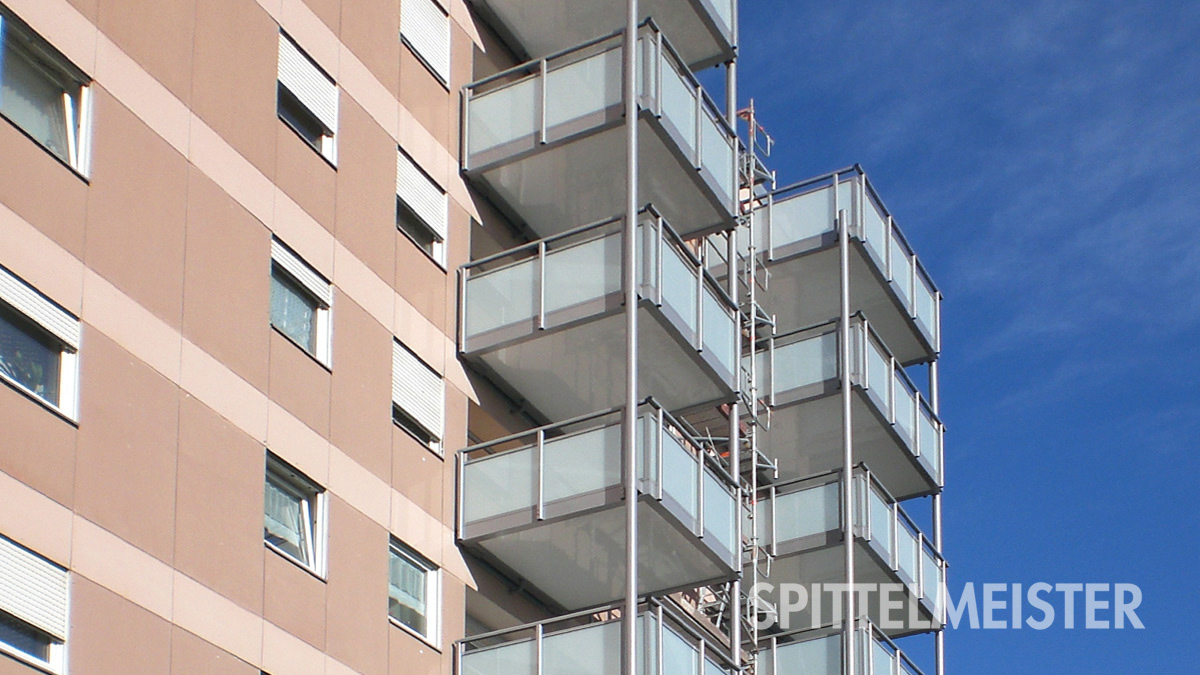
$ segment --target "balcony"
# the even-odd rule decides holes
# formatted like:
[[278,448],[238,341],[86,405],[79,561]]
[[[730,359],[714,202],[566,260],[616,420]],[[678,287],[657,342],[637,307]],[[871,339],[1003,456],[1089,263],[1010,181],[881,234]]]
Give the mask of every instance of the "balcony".
[[[620,620],[607,611],[584,612],[543,622],[466,638],[457,644],[455,672],[461,675],[610,675],[621,671],[621,635]],[[735,671],[723,647],[708,641],[686,616],[672,605],[655,600],[643,605],[637,619],[637,658],[639,675],[732,675]]]
[[[625,516],[621,479],[622,453],[620,412],[611,410],[459,451],[459,532],[461,542],[555,604],[569,610],[600,605],[622,598],[625,570]],[[736,500],[733,480],[668,413],[651,401],[641,407],[638,420],[639,520],[639,591],[642,595],[698,586],[732,578],[736,573]]]
[[[624,212],[626,196],[626,162],[622,76],[622,35],[618,33],[540,60],[530,62],[467,86],[464,93],[463,164],[467,177],[505,211],[541,238]],[[652,22],[644,23],[639,32],[638,58],[639,152],[639,202],[652,204],[686,236],[733,226],[736,136],[722,114]]]
[[[938,629],[944,624],[945,561],[888,492],[865,467],[860,467],[853,476],[853,519],[855,538],[855,583],[903,585],[903,603],[895,592],[887,599],[895,604],[888,617],[881,614],[881,591],[866,593],[864,610],[873,622],[895,637]],[[809,584],[845,583],[843,523],[841,509],[841,472],[832,472],[764,489],[759,495],[758,510],[759,538],[772,556],[770,580],[775,585],[786,583]],[[831,614],[832,595],[824,594],[820,612],[814,614],[809,607],[789,617],[790,625],[825,625],[841,618]],[[776,607],[781,607],[778,591],[761,595]]]
[[838,315],[840,298],[840,260],[836,222],[837,212],[845,210],[850,226],[850,311],[862,311],[873,319],[876,328],[903,366],[933,360],[940,349],[940,294],[861,169],[855,168],[805,182],[772,193],[760,210],[757,246],[770,272],[769,296],[775,310],[790,323],[781,330],[812,324]]
[[[622,285],[622,218],[580,228],[471,263],[461,269],[460,347],[464,357],[509,389],[545,419],[563,419],[623,404],[626,338]],[[671,411],[733,399],[738,355],[738,314],[732,303],[670,227],[651,207],[641,213],[638,227],[639,355],[639,391],[656,397]]]
[[[944,426],[875,330],[875,325],[858,314],[851,321],[852,447],[854,462],[868,464],[901,500],[935,493],[942,484]],[[763,340],[757,355],[762,381],[774,407],[769,430],[763,430],[761,444],[767,454],[778,458],[781,479],[801,477],[842,467],[842,405],[840,397],[839,334],[836,321]]]
[[[843,675],[842,653],[843,633],[835,627],[789,633],[771,637],[761,643],[758,659],[761,668],[760,675]],[[922,671],[880,630],[868,622],[861,622],[855,633],[857,675],[923,675]]]
[[[555,0],[534,5],[518,0],[470,0],[472,4],[502,33],[509,44],[530,57],[558,52],[608,32],[619,30],[625,23],[625,6],[618,2],[596,2],[588,0]],[[735,36],[734,31],[735,0],[641,0],[641,15],[651,17],[678,41],[682,61],[696,71],[731,60],[734,55]]]

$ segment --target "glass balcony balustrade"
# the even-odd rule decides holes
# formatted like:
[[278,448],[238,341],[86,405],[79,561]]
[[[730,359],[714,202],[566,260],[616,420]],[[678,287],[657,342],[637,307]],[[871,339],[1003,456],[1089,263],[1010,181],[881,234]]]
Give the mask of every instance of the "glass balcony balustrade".
[[[931,407],[865,316],[855,315],[851,321],[852,445],[855,462],[867,462],[900,499],[931,494],[941,488],[942,480],[944,427]],[[761,382],[774,407],[770,429],[763,431],[759,441],[767,454],[779,458],[781,479],[800,477],[838,468],[842,461],[842,437],[838,323],[830,322],[761,341],[756,356]]]
[[[573,614],[547,621],[465,638],[456,645],[456,673],[463,675],[611,675],[621,671],[621,622],[608,610]],[[736,672],[722,646],[712,642],[677,608],[663,601],[653,600],[644,605],[637,618],[637,675],[731,675]]]
[[[625,321],[623,316],[622,267],[623,219],[602,221],[465,265],[461,274],[460,348],[464,356],[514,391],[547,419],[563,419],[619,405],[624,401]],[[670,410],[677,411],[733,399],[739,350],[737,308],[660,215],[650,207],[641,213],[637,229],[639,312],[639,391],[656,397]]]
[[[944,622],[945,563],[937,550],[866,466],[857,468],[852,480],[853,521],[856,547],[855,583],[904,585],[903,602],[882,616],[880,591],[865,594],[865,610],[876,625],[881,625],[894,636],[939,629]],[[773,557],[770,581],[775,584],[792,583],[845,583],[841,498],[842,483],[840,470],[763,489],[757,502],[759,539]],[[839,617],[829,616],[831,595],[816,615],[809,609],[788,618],[792,627],[800,625],[820,626]],[[778,590],[762,597],[779,608]],[[900,594],[894,593],[887,600],[900,603]]]
[[[520,0],[469,0],[504,37],[509,45],[529,58],[558,52],[599,36],[621,30],[626,19],[624,4],[589,0],[545,0],[534,5]],[[733,59],[735,43],[735,0],[641,0],[640,9],[643,16],[651,17],[678,42],[681,59],[695,72]]]
[[[843,634],[837,628],[822,628],[788,633],[771,637],[761,643],[757,662],[760,675],[843,675]],[[884,632],[868,622],[862,620],[854,632],[856,668],[857,675],[924,675],[914,663]]]
[[[903,365],[933,360],[940,349],[940,294],[862,170],[856,167],[788,187],[771,193],[757,210],[756,248],[771,273],[767,295],[784,323],[779,326],[782,331],[822,321],[839,313],[840,258],[837,245],[837,214],[844,211],[852,244],[850,259],[851,312],[865,312]],[[744,254],[749,249],[745,234],[739,244]]]
[[[626,162],[622,76],[622,33],[618,33],[512,69],[467,86],[464,94],[463,165],[469,179],[514,219],[542,238],[569,228],[623,212],[626,198]],[[730,125],[653,22],[647,21],[638,32],[637,94],[639,109],[639,201],[653,204],[684,236],[733,226],[737,139]]]
[[[459,454],[459,536],[462,542],[566,610],[596,606],[619,599],[623,591],[625,559],[623,492],[621,482],[622,451],[621,416],[615,409],[464,449]],[[737,566],[736,484],[720,464],[680,424],[652,400],[642,406],[637,420],[639,495],[639,579],[641,595],[697,586],[734,577]]]

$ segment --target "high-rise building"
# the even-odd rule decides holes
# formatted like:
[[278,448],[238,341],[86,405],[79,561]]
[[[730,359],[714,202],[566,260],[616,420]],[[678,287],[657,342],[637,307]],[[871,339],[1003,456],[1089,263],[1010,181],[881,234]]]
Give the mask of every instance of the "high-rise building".
[[[919,673],[893,639],[933,632],[931,671],[941,674],[945,571],[941,550],[942,425],[936,411],[941,296],[858,166],[781,188],[769,166],[769,138],[737,96],[737,6],[730,0],[0,0],[0,673],[541,674]],[[921,496],[929,514],[911,519],[899,503]]]

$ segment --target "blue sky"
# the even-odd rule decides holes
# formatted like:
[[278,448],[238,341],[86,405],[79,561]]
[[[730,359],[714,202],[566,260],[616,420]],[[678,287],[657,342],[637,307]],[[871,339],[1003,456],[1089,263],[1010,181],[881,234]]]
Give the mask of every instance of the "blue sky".
[[[1194,646],[1200,626],[1200,479],[1200,92],[1200,3],[1176,2],[780,2],[744,0],[741,4],[743,44],[739,93],[755,97],[762,121],[779,141],[771,163],[784,183],[861,162],[944,293],[943,415],[947,426],[946,550],[954,596],[965,582],[1133,582],[1143,587],[1142,631],[1026,630],[955,630],[948,634],[948,673],[1196,673]],[[922,658],[930,638],[904,640]]]

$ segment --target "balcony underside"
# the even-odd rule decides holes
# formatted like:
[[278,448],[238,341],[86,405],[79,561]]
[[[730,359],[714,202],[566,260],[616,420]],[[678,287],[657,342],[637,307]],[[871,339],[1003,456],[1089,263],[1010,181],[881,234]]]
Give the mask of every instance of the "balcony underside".
[[[840,532],[835,531],[809,537],[799,542],[790,542],[783,546],[790,546],[794,552],[788,553],[784,547],[772,562],[770,580],[774,588],[760,595],[777,607],[781,607],[780,584],[803,584],[810,592],[813,584],[842,584],[846,583],[845,566],[845,550]],[[889,636],[896,638],[937,629],[930,627],[933,617],[929,607],[916,599],[909,588],[890,594],[889,601],[898,602],[903,598],[903,604],[890,612],[890,622],[884,623],[880,613],[879,593],[871,593],[867,598],[867,616],[873,623],[887,627]],[[868,542],[855,538],[855,584],[902,584],[901,578],[883,562]],[[833,616],[831,604],[832,594],[826,592],[822,597],[822,605],[814,623],[811,601],[805,608],[790,615],[790,629],[830,624],[844,617]],[[796,550],[796,544],[808,547],[804,550]],[[917,623],[910,622],[915,611]]]
[[[551,0],[535,3],[519,0],[472,0],[472,4],[497,26],[511,46],[524,50],[526,58],[536,58],[560,51],[607,33],[619,30],[625,22],[624,4],[589,0]],[[650,18],[677,42],[680,55],[695,71],[733,59],[733,51],[726,27],[718,25],[724,21],[714,18],[703,0],[641,0],[641,18]]]
[[[625,129],[618,109],[608,109],[609,122],[595,132],[541,145],[531,136],[492,149],[473,157],[468,176],[515,219],[527,225],[539,237],[545,237],[625,212],[626,183]],[[641,113],[639,133],[639,204],[652,203],[683,238],[732,226],[729,207],[684,154],[662,122],[649,112]]]
[[[840,314],[840,254],[835,238],[826,234],[823,248],[787,258],[780,257],[781,251],[776,252],[777,259],[769,264],[770,278],[768,301],[781,322],[777,329],[780,333],[829,320]],[[870,317],[872,326],[899,362],[905,366],[928,361],[936,357],[936,351],[923,334],[887,281],[879,272],[862,243],[856,240],[851,242],[850,265],[851,312],[861,312]]]
[[[619,488],[615,488],[546,505],[547,520],[536,522],[531,511],[509,514],[468,525],[463,542],[566,610],[582,609],[616,601],[623,597],[625,566],[625,511]],[[639,502],[639,594],[643,595],[693,587],[733,578],[732,553],[714,548],[688,530],[678,516],[683,509],[666,498],[661,502],[644,494]]]
[[[811,397],[790,403],[784,401],[772,412],[770,429],[763,431],[762,446],[767,455],[777,458],[781,482],[839,469],[843,466],[842,433],[842,400],[835,381],[809,386],[802,394]],[[882,417],[866,392],[855,385],[852,392],[852,422],[853,464],[865,463],[898,500],[935,493],[939,487],[927,469],[908,449],[892,425]]]
[[[506,328],[473,340],[464,356],[482,365],[547,420],[561,420],[623,404],[626,354],[625,318],[618,296],[612,295],[595,302],[608,312],[593,319],[542,332],[527,324]],[[687,344],[660,308],[645,300],[640,304],[638,327],[639,351],[639,396],[654,396],[666,410],[680,411],[731,400],[734,396],[729,377],[723,377],[703,354]]]

